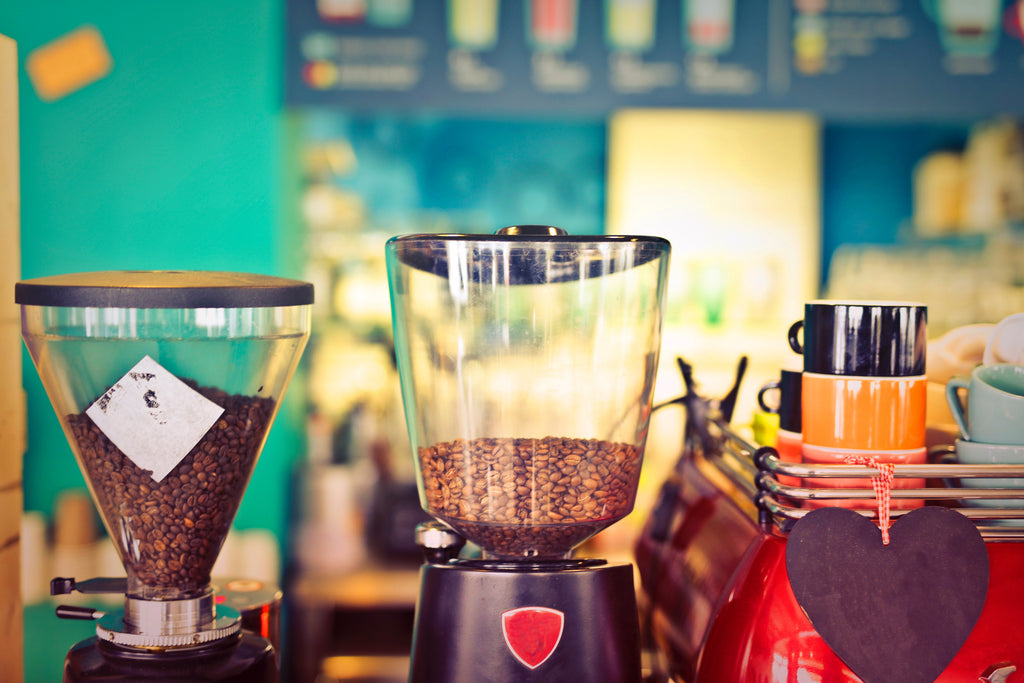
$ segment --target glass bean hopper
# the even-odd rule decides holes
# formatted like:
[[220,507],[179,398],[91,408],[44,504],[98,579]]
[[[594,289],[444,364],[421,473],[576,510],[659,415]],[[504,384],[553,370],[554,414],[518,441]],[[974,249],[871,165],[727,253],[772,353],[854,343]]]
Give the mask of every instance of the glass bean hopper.
[[73,647],[65,663],[65,680],[277,680],[270,643],[242,636],[237,612],[215,602],[210,575],[287,388],[309,337],[313,285],[283,278],[238,273],[177,271],[120,271],[69,274],[17,282],[14,299],[21,307],[22,336],[125,571],[125,579],[53,579],[52,592],[124,592],[124,609],[108,612],[72,607],[58,608],[58,616],[97,619],[97,636]]
[[[648,426],[659,352],[670,246],[663,238],[625,236],[573,236],[551,226],[514,226],[490,235],[411,235],[394,238],[386,245],[398,366],[422,506],[436,521],[417,530],[428,559],[422,570],[413,649],[412,680],[577,680],[621,682],[639,680],[639,662],[632,566],[573,556],[577,546],[629,513],[634,506]],[[544,646],[524,648],[521,635],[548,633]],[[465,540],[481,550],[479,557],[458,556]]]

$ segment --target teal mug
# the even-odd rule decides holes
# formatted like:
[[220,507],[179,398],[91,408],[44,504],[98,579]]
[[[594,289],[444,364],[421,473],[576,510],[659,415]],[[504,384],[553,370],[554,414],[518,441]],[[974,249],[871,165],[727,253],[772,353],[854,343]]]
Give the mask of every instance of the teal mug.
[[[1024,445],[995,444],[958,440],[956,444],[956,458],[959,463],[965,465],[1024,465]],[[968,489],[1024,489],[1024,477],[1014,478],[996,478],[982,477],[974,478],[962,477],[959,482],[961,487]],[[973,507],[1002,507],[1019,508],[1024,507],[1024,498],[1014,499],[967,499],[963,502]]]
[[[1019,445],[1024,445],[1024,365],[1008,364],[979,366],[972,371],[970,378],[954,377],[946,384],[946,397],[953,416],[961,432],[963,439],[981,443]],[[967,402],[966,407],[960,396],[961,391],[967,391]]]

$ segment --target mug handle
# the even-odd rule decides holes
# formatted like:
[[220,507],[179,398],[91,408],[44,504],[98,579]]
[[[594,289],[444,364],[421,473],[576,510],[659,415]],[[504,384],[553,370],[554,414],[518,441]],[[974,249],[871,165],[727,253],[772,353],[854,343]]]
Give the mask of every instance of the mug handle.
[[798,337],[800,331],[804,325],[804,320],[798,320],[789,327],[788,334],[788,338],[789,344],[793,351],[798,354],[803,354],[803,346]]
[[771,390],[781,390],[780,381],[776,380],[773,380],[762,386],[757,395],[757,403],[764,412],[769,413],[778,414],[780,406],[771,406],[766,403],[764,399],[764,395]]
[[959,389],[969,389],[970,379],[958,377],[953,377],[947,383],[945,388],[947,403],[964,439],[970,440],[970,438],[964,413],[965,409],[959,395]]

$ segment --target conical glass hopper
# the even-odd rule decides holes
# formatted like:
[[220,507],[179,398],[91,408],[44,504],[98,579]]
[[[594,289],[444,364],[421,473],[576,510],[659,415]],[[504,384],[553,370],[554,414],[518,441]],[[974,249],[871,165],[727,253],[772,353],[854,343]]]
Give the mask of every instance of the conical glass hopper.
[[[221,272],[126,271],[73,274],[22,281],[16,285],[24,341],[127,573],[125,621],[128,631],[193,632],[212,620],[210,574],[310,332],[311,284],[281,278]],[[146,606],[203,598],[202,607],[175,614]]]
[[514,560],[565,559],[589,537],[628,514],[634,505],[647,432],[659,351],[670,245],[656,237],[571,236],[548,226],[516,226],[492,235],[410,235],[393,239],[386,245],[396,348],[407,421],[414,451],[422,505],[426,511],[483,549],[486,558]]

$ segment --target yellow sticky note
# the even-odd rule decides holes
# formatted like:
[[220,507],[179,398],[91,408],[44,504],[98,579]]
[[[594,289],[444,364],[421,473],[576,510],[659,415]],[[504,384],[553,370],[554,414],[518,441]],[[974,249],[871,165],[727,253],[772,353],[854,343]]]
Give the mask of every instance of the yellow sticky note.
[[84,26],[32,51],[26,59],[26,69],[39,98],[50,101],[57,100],[106,76],[112,68],[112,59],[101,35],[94,27]]

